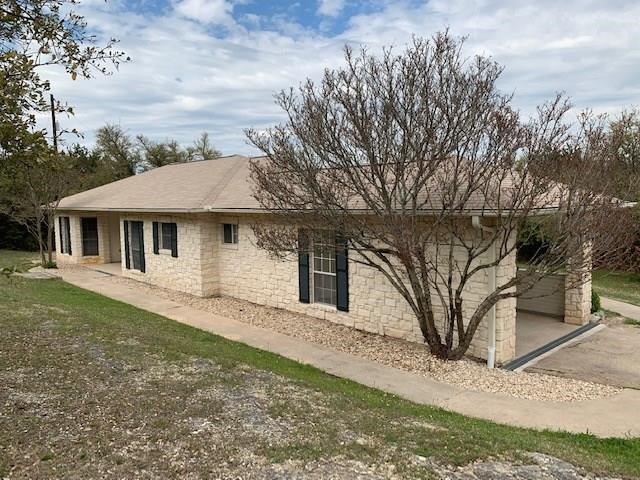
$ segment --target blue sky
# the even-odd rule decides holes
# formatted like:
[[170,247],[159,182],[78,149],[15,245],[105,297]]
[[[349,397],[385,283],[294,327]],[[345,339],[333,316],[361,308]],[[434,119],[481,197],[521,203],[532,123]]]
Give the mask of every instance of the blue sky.
[[[367,45],[373,53],[388,45],[403,47],[413,35],[428,36],[448,27],[453,34],[468,36],[464,53],[491,55],[506,68],[499,84],[503,90],[514,93],[514,104],[525,116],[558,91],[565,91],[573,100],[576,112],[585,108],[613,114],[640,103],[640,1],[543,0],[404,0],[302,0],[295,2],[267,0],[83,0],[78,8],[100,40],[115,36],[132,60],[110,76],[74,81],[58,68],[47,71],[54,95],[75,107],[75,117],[59,119],[63,128],[76,128],[84,134],[83,143],[92,143],[95,130],[107,122],[119,124],[132,135],[141,133],[158,140],[173,138],[186,145],[206,130],[223,153],[257,153],[247,144],[242,130],[247,127],[263,128],[283,120],[282,114],[272,101],[274,92],[297,85],[307,77],[318,79],[324,68],[341,66],[343,45]],[[67,137],[68,144],[76,139]]]

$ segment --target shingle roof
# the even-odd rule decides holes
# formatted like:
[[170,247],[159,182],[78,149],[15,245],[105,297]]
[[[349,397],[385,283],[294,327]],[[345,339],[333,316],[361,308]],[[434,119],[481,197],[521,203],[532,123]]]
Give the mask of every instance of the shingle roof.
[[261,209],[258,202],[253,198],[249,181],[249,157],[235,155],[212,160],[178,164],[173,164],[158,168],[61,199],[59,210],[118,211],[152,211],[185,212]]
[[[258,157],[253,158],[237,155],[233,155],[212,160],[169,165],[155,169],[64,198],[59,205],[59,210],[157,212],[258,211],[263,209],[253,195],[249,172],[249,163]],[[515,205],[504,204],[515,185],[512,178],[508,178],[495,188],[503,192],[497,199],[493,191],[490,196],[479,191],[473,193],[464,203],[464,214],[490,214],[498,208],[520,208]],[[425,197],[418,199],[423,202],[421,210],[426,213],[440,210],[443,200],[440,184],[447,183],[446,178],[432,178],[433,184],[425,188]],[[557,208],[562,197],[561,188],[552,188],[537,199],[537,209]],[[356,210],[367,209],[362,199],[352,198],[350,208]]]

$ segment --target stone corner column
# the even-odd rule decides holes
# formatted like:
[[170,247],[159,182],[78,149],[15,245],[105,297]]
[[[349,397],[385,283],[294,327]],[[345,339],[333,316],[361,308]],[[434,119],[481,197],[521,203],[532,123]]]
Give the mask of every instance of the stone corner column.
[[[516,305],[517,301],[515,297],[499,300],[495,306],[496,312],[496,364],[502,364],[516,357]],[[511,254],[505,257],[496,268],[496,280],[497,286],[502,285],[512,280],[517,274],[516,254],[514,250]],[[515,243],[515,235],[508,240]],[[508,291],[514,291],[516,287],[511,287]]]
[[567,261],[567,274],[565,280],[565,303],[564,322],[576,325],[584,325],[589,321],[591,310],[592,280],[591,271],[591,244],[585,243],[582,249],[572,258]]

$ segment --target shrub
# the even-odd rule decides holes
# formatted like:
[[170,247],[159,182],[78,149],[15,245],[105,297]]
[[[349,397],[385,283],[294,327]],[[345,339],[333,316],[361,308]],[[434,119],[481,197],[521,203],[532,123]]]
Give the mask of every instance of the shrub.
[[42,264],[43,268],[48,269],[53,269],[57,268],[57,266],[56,262],[51,261],[51,262],[48,261]]
[[593,313],[601,310],[601,302],[599,294],[594,290],[592,288],[591,299],[591,312]]

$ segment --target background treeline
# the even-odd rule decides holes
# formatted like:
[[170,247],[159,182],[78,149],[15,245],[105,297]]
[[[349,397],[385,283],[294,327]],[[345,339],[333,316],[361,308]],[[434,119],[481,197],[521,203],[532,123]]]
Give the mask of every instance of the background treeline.
[[181,163],[214,159],[221,156],[221,152],[214,147],[207,132],[203,132],[190,146],[183,147],[174,140],[154,141],[141,134],[133,137],[126,132],[118,125],[107,125],[97,130],[95,140],[95,145],[91,147],[76,144],[68,149],[67,154],[72,167],[78,174],[76,186],[71,186],[69,194],[83,191],[155,168],[174,163]]
[[36,240],[37,228],[43,229],[42,238],[47,238],[48,222],[45,216],[39,220],[33,216],[36,202],[45,202],[83,191],[172,163],[180,163],[215,159],[222,154],[212,143],[208,133],[204,132],[188,146],[183,146],[173,139],[155,141],[142,134],[132,136],[119,125],[108,124],[97,130],[94,144],[89,146],[76,143],[61,149],[54,157],[42,144],[42,151],[33,150],[38,141],[31,141],[24,144],[30,149],[28,157],[20,158],[15,155],[10,158],[3,159],[0,181],[0,249],[38,250],[39,246]]

